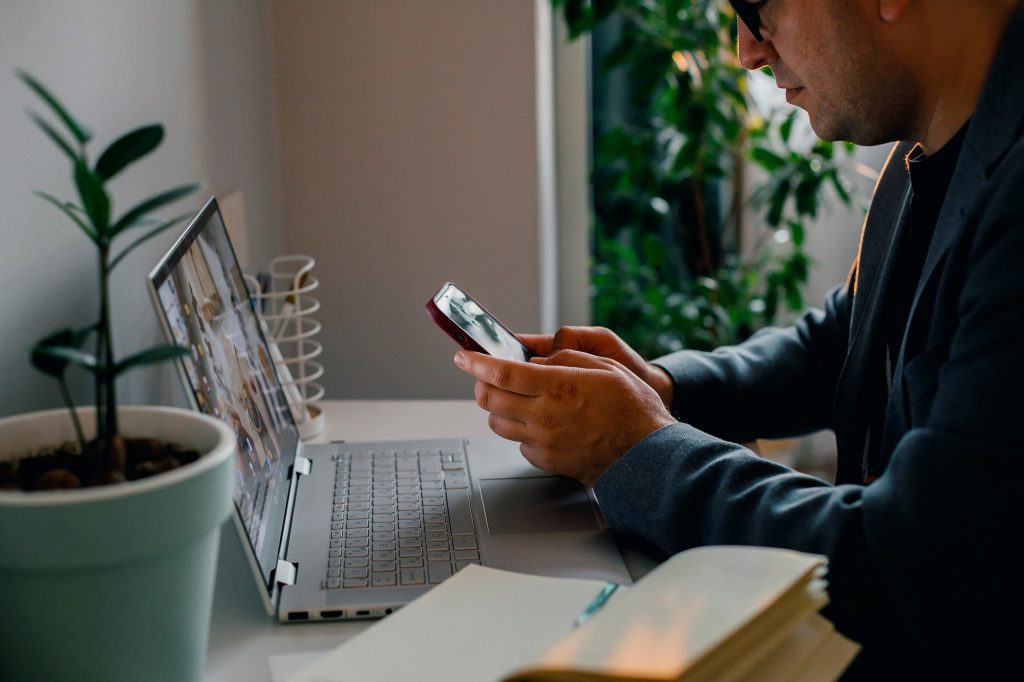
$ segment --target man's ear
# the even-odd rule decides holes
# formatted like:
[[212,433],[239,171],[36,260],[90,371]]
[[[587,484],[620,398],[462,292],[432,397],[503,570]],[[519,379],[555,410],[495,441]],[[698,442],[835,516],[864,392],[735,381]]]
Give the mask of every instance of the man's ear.
[[912,0],[877,0],[878,10],[879,16],[882,21],[888,23],[894,23],[904,17],[907,12]]

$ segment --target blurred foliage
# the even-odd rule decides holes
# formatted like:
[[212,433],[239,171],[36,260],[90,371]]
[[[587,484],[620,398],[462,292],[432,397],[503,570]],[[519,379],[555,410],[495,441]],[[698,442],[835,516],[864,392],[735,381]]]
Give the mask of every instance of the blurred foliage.
[[[803,290],[812,263],[804,249],[806,224],[817,216],[827,187],[847,206],[854,200],[843,170],[852,147],[818,140],[798,148],[794,128],[803,126],[806,116],[798,110],[759,112],[749,93],[750,79],[771,76],[742,69],[737,60],[735,15],[728,3],[720,0],[551,0],[562,13],[574,39],[615,21],[620,30],[599,66],[606,75],[623,69],[628,83],[626,115],[612,125],[603,125],[607,112],[595,111],[595,129],[600,133],[595,143],[592,182],[594,201],[592,299],[594,324],[610,327],[647,358],[684,348],[706,349],[739,342],[786,313],[804,308]],[[746,162],[767,172],[748,200],[760,216],[751,247],[741,249],[744,202],[742,195]]]

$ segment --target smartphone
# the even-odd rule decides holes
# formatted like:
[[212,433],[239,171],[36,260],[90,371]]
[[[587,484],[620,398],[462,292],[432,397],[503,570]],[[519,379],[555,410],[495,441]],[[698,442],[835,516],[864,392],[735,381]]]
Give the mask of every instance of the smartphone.
[[501,358],[527,362],[532,356],[531,351],[506,327],[455,284],[448,282],[442,286],[426,305],[426,311],[437,325],[465,349],[489,354]]

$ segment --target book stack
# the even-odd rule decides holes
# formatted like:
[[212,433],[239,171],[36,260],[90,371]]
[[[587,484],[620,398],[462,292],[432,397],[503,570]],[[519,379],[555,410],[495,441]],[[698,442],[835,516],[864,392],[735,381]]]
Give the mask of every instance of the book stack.
[[681,552],[631,586],[615,586],[598,581],[525,575],[471,565],[414,602],[366,630],[291,677],[288,682],[432,680],[471,680],[502,682],[553,682],[601,680],[678,680],[688,682],[772,681],[813,682],[836,679],[856,654],[859,647],[840,635],[818,612],[827,602],[824,557],[778,549],[743,547],[707,547]]

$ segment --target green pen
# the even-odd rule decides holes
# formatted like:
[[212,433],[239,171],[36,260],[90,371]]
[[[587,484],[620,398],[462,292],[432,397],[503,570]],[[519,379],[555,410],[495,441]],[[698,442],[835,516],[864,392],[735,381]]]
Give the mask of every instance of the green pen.
[[574,628],[580,626],[602,608],[607,601],[618,588],[620,584],[612,582],[607,582],[591,602],[587,606],[576,618],[574,624]]

